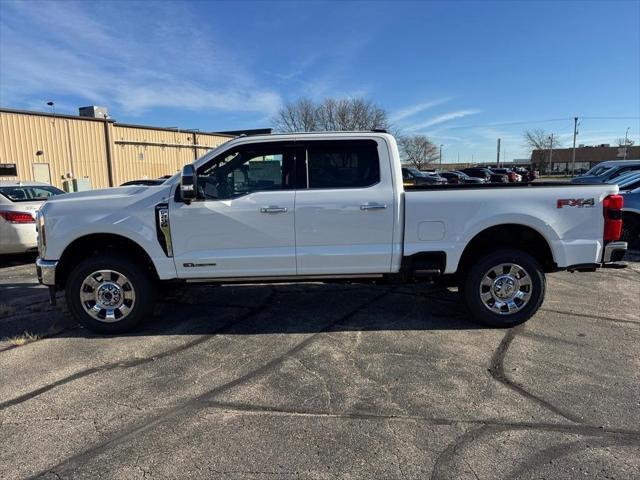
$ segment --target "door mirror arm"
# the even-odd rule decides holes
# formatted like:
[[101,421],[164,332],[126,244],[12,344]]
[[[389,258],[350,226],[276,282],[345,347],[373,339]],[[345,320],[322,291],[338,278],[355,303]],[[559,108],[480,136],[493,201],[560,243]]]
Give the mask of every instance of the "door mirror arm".
[[195,168],[192,164],[184,165],[181,176],[180,189],[181,198],[183,202],[188,205],[192,202],[191,201],[197,198],[198,187],[197,176]]

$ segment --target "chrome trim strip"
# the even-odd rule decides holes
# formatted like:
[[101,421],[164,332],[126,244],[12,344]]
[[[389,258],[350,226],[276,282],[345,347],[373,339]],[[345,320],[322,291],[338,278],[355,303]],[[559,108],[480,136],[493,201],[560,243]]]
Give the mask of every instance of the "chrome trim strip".
[[360,275],[350,274],[342,275],[320,275],[298,276],[284,276],[262,277],[219,277],[191,279],[185,279],[186,283],[206,283],[210,282],[221,283],[233,282],[235,283],[240,282],[249,284],[253,283],[270,282],[283,282],[326,281],[346,279],[376,279],[383,278],[383,274],[364,274]]
[[38,257],[36,260],[36,269],[39,282],[45,285],[52,286],[56,286],[56,269],[59,261],[54,261],[44,260]]
[[628,247],[627,242],[618,241],[616,242],[611,242],[605,245],[604,250],[602,263],[608,263],[612,261],[612,258],[615,252],[626,251]]

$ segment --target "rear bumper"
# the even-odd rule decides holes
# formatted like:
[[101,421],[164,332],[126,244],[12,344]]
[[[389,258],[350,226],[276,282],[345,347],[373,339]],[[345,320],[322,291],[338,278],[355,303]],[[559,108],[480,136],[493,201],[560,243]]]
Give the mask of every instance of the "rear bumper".
[[618,242],[611,242],[605,245],[604,250],[602,261],[603,264],[618,262],[622,260],[627,250],[627,242],[616,241]]
[[36,260],[36,269],[38,280],[41,283],[48,286],[56,286],[56,268],[58,264],[58,261],[52,261],[44,260],[38,257]]

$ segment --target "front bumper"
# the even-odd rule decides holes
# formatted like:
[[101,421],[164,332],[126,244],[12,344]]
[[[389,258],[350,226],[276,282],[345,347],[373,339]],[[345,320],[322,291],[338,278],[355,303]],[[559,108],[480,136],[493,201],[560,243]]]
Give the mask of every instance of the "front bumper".
[[611,242],[605,245],[604,250],[602,262],[604,264],[618,262],[622,260],[627,250],[627,242],[615,241],[617,242]]
[[58,264],[58,261],[54,261],[44,260],[38,257],[36,260],[36,269],[38,280],[41,283],[48,286],[56,286],[56,268]]

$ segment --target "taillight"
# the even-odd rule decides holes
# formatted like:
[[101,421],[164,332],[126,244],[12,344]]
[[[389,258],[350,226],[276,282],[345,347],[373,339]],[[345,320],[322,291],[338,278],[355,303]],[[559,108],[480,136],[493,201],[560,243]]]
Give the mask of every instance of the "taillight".
[[8,222],[15,224],[24,224],[35,223],[35,219],[30,213],[10,211],[0,211],[0,216]]
[[622,209],[624,201],[622,195],[608,195],[603,201],[604,227],[604,232],[603,237],[605,242],[618,241],[622,233]]

